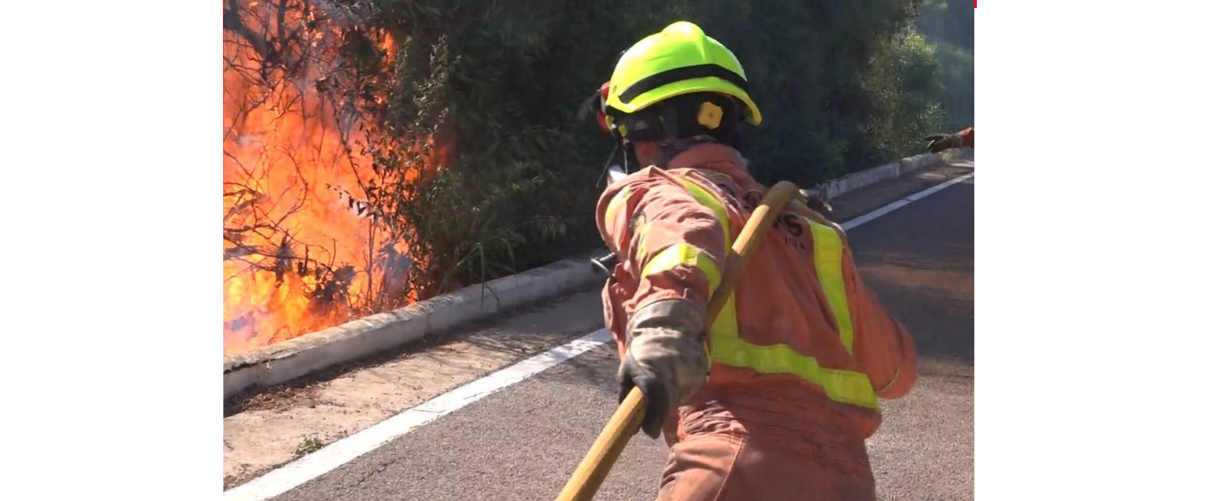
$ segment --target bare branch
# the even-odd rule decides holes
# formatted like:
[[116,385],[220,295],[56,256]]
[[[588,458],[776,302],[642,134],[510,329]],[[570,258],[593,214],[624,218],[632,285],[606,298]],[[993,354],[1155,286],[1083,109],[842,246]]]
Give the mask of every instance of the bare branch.
[[265,37],[252,33],[242,20],[238,0],[225,0],[223,11],[223,28],[226,30],[236,34],[252,46],[259,56],[261,61],[268,61],[270,52],[268,43]]

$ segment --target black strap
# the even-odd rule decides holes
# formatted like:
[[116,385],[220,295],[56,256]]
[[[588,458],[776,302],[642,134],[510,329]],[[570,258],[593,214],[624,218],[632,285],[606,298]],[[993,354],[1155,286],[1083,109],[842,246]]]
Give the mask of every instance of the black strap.
[[619,100],[625,103],[629,103],[638,96],[649,91],[674,82],[707,77],[715,77],[720,78],[733,84],[742,90],[748,92],[746,80],[736,73],[719,65],[709,63],[700,65],[682,67],[652,75],[644,78],[634,83],[619,96]]

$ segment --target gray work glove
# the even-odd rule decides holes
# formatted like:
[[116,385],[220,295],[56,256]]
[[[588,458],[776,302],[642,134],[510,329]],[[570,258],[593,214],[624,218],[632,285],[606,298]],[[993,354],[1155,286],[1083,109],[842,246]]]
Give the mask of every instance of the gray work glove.
[[646,398],[646,409],[641,428],[649,437],[657,439],[669,413],[698,394],[706,381],[708,368],[703,335],[704,312],[697,306],[686,300],[671,299],[653,302],[634,312],[629,319],[627,337],[627,352],[619,367],[620,403],[634,387],[640,387]]

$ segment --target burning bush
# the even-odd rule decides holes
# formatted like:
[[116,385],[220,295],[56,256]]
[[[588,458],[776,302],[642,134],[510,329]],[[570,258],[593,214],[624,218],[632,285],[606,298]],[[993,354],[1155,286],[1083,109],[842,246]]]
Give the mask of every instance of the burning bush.
[[[359,108],[380,98],[365,90],[340,53],[349,37],[361,42],[373,38],[360,36],[357,15],[348,9],[301,0],[224,0],[224,218],[225,352],[232,353],[290,338],[366,313],[396,307],[413,298],[409,282],[411,263],[400,222],[386,217],[369,203],[366,195],[386,177],[374,171],[371,157],[359,150],[369,129]],[[386,34],[375,37],[383,66],[395,50]],[[408,172],[428,167],[428,159],[412,159]]]
[[[600,166],[611,145],[589,120],[577,119],[577,105],[606,79],[620,51],[678,18],[696,21],[740,55],[762,109],[775,111],[745,142],[757,176],[768,184],[784,178],[805,186],[842,174],[851,166],[869,166],[907,153],[913,110],[930,110],[929,97],[917,92],[932,70],[918,41],[902,36],[917,0],[853,2],[622,0],[604,2],[495,0],[487,3],[445,0],[225,0],[225,168],[226,352],[262,345],[563,258],[600,245],[592,218]],[[914,44],[899,51],[887,50],[900,41]],[[868,68],[878,61],[887,68],[874,73]]]
[[[583,167],[578,146],[589,141],[563,130],[582,89],[553,79],[560,65],[544,66],[529,80],[537,86],[512,93],[513,74],[543,59],[552,62],[573,57],[549,43],[549,26],[540,18],[556,11],[529,11],[488,3],[440,8],[421,2],[225,0],[225,167],[226,352],[231,353],[287,339],[364,314],[381,311],[558,258],[570,248],[540,248],[540,244],[565,236],[567,220],[589,221],[589,210],[566,217],[564,208],[590,189],[593,168]],[[541,87],[557,93],[552,101],[537,102],[531,98]],[[521,12],[524,22],[496,24],[502,9],[511,21]],[[473,141],[461,144],[459,130],[471,130]]]

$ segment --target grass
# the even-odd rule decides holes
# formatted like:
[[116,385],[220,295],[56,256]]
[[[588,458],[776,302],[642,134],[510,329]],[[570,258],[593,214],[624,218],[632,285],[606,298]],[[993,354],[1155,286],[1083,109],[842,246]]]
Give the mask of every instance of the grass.
[[307,455],[316,451],[325,446],[323,442],[316,437],[311,436],[307,436],[300,439],[296,449],[296,453],[301,456]]

